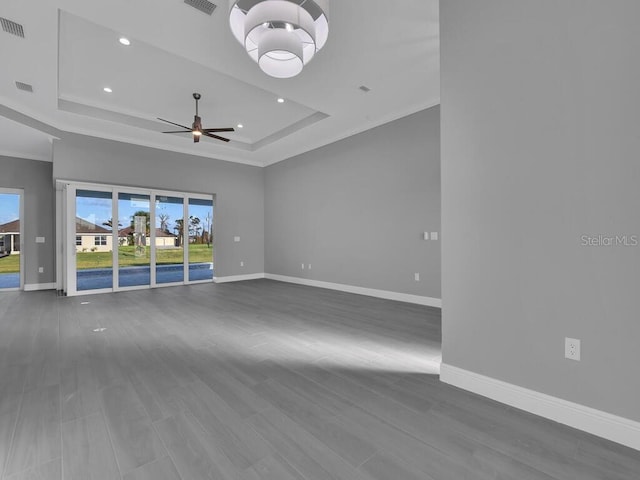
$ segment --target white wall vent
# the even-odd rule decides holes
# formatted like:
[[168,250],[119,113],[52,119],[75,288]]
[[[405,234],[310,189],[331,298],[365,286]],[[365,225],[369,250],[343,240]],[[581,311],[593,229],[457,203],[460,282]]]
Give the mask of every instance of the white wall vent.
[[24,39],[24,31],[23,26],[17,23],[7,19],[3,17],[0,17],[0,22],[4,31],[10,34],[18,36]]
[[206,14],[211,15],[217,6],[207,0],[184,0],[184,4],[185,3],[197,9]]

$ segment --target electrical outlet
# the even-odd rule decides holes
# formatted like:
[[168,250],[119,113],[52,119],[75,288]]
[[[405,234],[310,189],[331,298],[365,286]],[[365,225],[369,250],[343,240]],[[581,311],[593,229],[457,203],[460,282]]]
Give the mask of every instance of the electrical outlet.
[[580,340],[566,337],[565,340],[565,358],[570,359],[577,361],[580,361],[581,357],[580,346]]
[[242,267],[244,266],[244,262],[242,260],[240,263],[241,268]]
[[432,240],[438,240],[438,232],[431,232],[430,236]]
[[414,278],[416,282],[419,282],[420,280],[420,274],[418,273],[414,273]]
[[43,267],[39,267],[39,270],[38,268],[39,273],[43,273],[44,272],[44,268]]

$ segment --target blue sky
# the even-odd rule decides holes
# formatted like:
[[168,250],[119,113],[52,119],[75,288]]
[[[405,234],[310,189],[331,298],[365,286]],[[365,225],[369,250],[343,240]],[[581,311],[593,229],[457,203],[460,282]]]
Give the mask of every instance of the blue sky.
[[[97,225],[101,226],[111,218],[111,194],[106,192],[87,192],[86,195],[94,194],[103,197],[78,196],[76,200],[76,210],[77,216]],[[122,194],[118,204],[120,221],[123,227],[129,226],[131,217],[138,210],[149,211],[149,198],[145,196]],[[171,197],[158,197],[156,209],[156,227],[160,227],[160,221],[157,216],[161,213],[169,214],[169,230],[173,232],[176,219],[182,218],[182,205],[179,200]],[[19,194],[0,194],[0,225],[19,218]],[[205,224],[207,215],[211,213],[211,206],[206,205],[207,201],[195,201],[191,199],[189,206],[189,215],[200,218],[201,226]]]
[[19,194],[8,194],[0,193],[0,224],[8,223],[19,218]]
[[[85,192],[76,197],[76,215],[94,224],[101,226],[111,218],[111,192]],[[119,222],[122,228],[130,225],[132,215],[137,211],[149,211],[149,197],[144,195],[127,194],[121,193],[118,203]],[[158,216],[161,212],[169,215],[168,223],[169,231],[174,232],[175,220],[182,218],[183,209],[181,199],[170,197],[157,197],[155,227],[160,228],[160,221]],[[212,207],[205,201],[195,201],[191,199],[189,206],[189,215],[201,218],[201,226],[206,222],[207,214],[211,214]],[[94,198],[87,195],[95,195]]]

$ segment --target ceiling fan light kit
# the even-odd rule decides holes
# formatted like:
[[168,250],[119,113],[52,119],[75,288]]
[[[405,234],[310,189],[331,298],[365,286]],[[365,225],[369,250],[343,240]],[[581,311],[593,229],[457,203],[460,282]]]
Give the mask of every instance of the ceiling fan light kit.
[[329,0],[230,0],[229,20],[231,29],[235,37],[245,48],[248,54],[267,75],[278,78],[290,78],[300,73],[304,67],[325,44],[328,37],[328,14]]
[[200,93],[193,93],[192,95],[196,104],[196,108],[193,125],[190,127],[163,119],[158,117],[158,120],[183,128],[183,130],[175,131],[169,131],[161,132],[170,134],[181,133],[188,133],[192,134],[194,143],[198,143],[202,135],[229,143],[229,139],[214,134],[214,132],[232,132],[236,130],[232,127],[214,128],[203,128],[201,118],[198,111],[198,102],[201,98]]

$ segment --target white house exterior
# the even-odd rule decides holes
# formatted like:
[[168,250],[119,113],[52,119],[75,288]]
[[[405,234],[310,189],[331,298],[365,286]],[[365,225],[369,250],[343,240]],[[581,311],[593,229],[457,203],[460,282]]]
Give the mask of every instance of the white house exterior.
[[[159,228],[155,228],[155,243],[156,247],[164,247],[168,248],[176,246],[176,236]],[[128,245],[128,239],[133,233],[133,229],[130,227],[126,227],[118,231],[118,237],[119,245]],[[150,236],[145,236],[145,246],[151,246],[151,240]]]
[[111,231],[101,226],[96,225],[86,220],[76,217],[76,228],[75,243],[77,252],[108,252],[113,250],[113,240]]
[[0,225],[0,257],[12,254],[20,254],[20,220],[18,219],[13,221]]

